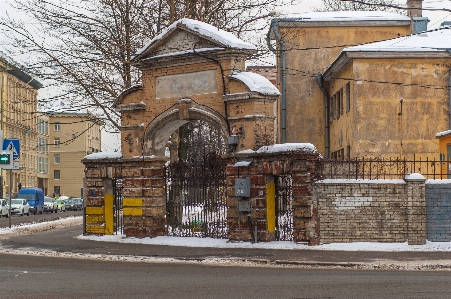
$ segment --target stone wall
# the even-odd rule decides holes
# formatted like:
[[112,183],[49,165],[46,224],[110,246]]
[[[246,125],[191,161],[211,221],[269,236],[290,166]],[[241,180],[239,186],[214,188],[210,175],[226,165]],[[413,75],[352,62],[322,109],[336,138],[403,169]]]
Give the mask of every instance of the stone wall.
[[314,189],[315,196],[318,202],[318,214],[321,243],[364,242],[403,242],[407,241],[411,244],[424,244],[426,240],[426,211],[425,206],[424,179],[409,179],[403,180],[325,180],[316,182]]
[[451,181],[447,180],[428,180],[426,184],[426,217],[427,239],[434,242],[451,242]]

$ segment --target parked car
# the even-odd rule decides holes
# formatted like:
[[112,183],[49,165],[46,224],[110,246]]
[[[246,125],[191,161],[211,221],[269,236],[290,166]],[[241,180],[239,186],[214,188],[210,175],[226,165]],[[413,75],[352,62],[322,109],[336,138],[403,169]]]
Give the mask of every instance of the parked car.
[[75,202],[77,210],[83,210],[83,199],[81,198],[70,198]]
[[54,198],[45,196],[44,199],[44,211],[54,213],[54,212],[57,213],[58,211],[58,205],[55,199]]
[[11,202],[11,214],[18,214],[22,217],[25,213],[28,217],[29,215],[29,213],[30,207],[26,199],[23,199],[19,198],[17,199],[12,199]]
[[78,210],[77,207],[77,206],[74,200],[70,198],[65,200],[65,207],[66,211],[74,211]]
[[9,201],[5,199],[0,199],[0,216],[3,217],[9,217]]
[[40,188],[22,188],[19,192],[17,196],[18,198],[22,199],[26,199],[30,207],[30,212],[34,213],[35,215],[38,213],[42,214],[44,209],[44,194],[42,189]]
[[57,199],[56,201],[58,209],[57,207],[57,209],[61,212],[66,212],[65,205],[65,200],[61,199]]

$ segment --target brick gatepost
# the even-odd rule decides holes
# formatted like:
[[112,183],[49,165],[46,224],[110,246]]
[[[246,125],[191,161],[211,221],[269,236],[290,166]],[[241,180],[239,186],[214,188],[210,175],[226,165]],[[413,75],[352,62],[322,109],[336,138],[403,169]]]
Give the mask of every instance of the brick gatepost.
[[85,209],[86,213],[85,232],[89,234],[105,234],[105,216],[107,211],[102,210],[105,206],[105,187],[114,177],[122,178],[123,216],[124,234],[128,237],[135,237],[160,236],[165,235],[166,227],[166,209],[165,174],[164,168],[167,158],[143,157],[121,158],[99,158],[95,156],[91,156],[82,161],[85,165]]
[[[252,237],[248,216],[249,212],[240,212],[238,206],[241,200],[250,200],[252,208],[250,215],[254,234],[257,226],[257,241],[264,242],[272,241],[276,239],[274,227],[275,219],[275,208],[274,181],[277,176],[283,174],[291,174],[292,186],[293,242],[306,242],[310,245],[319,245],[319,227],[317,213],[317,204],[313,196],[313,183],[319,176],[316,167],[320,155],[314,150],[278,151],[273,149],[273,146],[266,146],[257,151],[248,151],[230,158],[227,168],[227,212],[228,239],[236,241],[251,241]],[[250,178],[251,183],[250,198],[235,197],[235,178]],[[234,166],[238,161],[253,161],[247,166]]]

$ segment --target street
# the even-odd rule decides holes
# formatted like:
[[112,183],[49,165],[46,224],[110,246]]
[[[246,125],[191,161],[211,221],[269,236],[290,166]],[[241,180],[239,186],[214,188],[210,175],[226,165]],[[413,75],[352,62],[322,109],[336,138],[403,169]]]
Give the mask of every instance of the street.
[[407,271],[370,271],[279,268],[206,266],[194,264],[185,264],[102,261],[51,257],[6,255],[0,253],[0,272],[1,298],[59,298],[233,298],[449,298],[451,291],[451,272]]

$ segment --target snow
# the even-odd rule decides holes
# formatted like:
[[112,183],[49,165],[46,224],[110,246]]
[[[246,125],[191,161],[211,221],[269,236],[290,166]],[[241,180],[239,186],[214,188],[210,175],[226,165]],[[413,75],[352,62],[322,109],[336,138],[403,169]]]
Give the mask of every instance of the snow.
[[442,27],[442,28],[430,31],[423,32],[405,37],[401,37],[384,41],[372,43],[346,48],[342,51],[347,52],[372,51],[397,52],[447,52],[451,47],[451,27]]
[[268,146],[264,146],[255,151],[248,149],[240,151],[236,154],[245,154],[266,153],[280,153],[294,151],[303,151],[308,152],[313,154],[317,153],[317,149],[316,148],[313,144],[309,143],[286,143],[282,144],[276,144]]
[[83,158],[86,159],[93,160],[102,159],[117,159],[122,157],[122,153],[120,152],[100,152],[98,153],[93,153],[88,155]]
[[394,13],[390,13],[381,11],[346,11],[344,14],[343,11],[336,11],[332,12],[313,12],[301,13],[291,12],[281,19],[290,18],[299,19],[299,21],[310,22],[341,22],[364,21],[410,21],[410,18],[407,16]]
[[425,184],[451,184],[451,179],[440,179],[442,180],[438,179],[440,180],[426,180]]
[[446,130],[448,131],[443,131],[436,134],[436,138],[445,137],[451,135],[451,130]]
[[188,29],[213,40],[223,45],[227,48],[232,48],[252,50],[258,49],[252,44],[241,40],[231,33],[217,28],[209,24],[194,20],[184,18],[177,21],[172,24],[161,33],[154,38],[145,46],[136,53],[135,56],[136,57],[143,53],[151,46],[160,40],[170,32],[178,27],[185,27]]
[[243,72],[235,71],[228,77],[236,79],[244,83],[251,91],[266,95],[280,95],[279,91],[269,80],[262,76],[258,74],[250,72]]
[[424,181],[426,180],[423,175],[422,175],[418,173],[412,173],[405,176],[406,181],[407,180],[424,180]]
[[326,179],[322,180],[316,181],[316,184],[329,184],[333,183],[338,184],[405,184],[405,181],[401,179],[376,179],[372,180],[366,179]]

